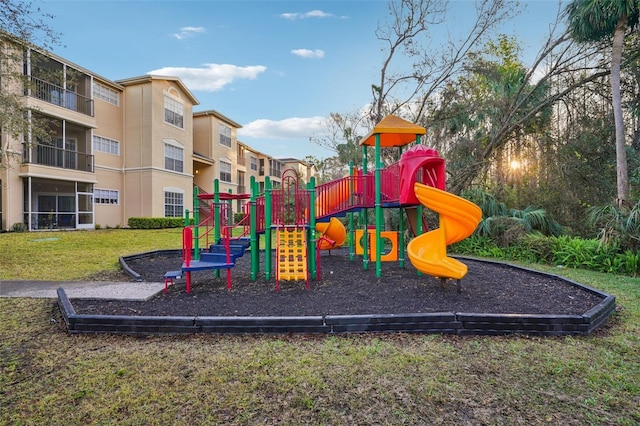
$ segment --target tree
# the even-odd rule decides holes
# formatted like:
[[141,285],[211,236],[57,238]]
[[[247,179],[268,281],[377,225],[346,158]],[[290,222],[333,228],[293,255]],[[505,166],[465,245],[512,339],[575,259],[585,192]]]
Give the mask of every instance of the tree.
[[[498,0],[483,0],[476,2],[476,20],[461,38],[442,43],[442,50],[434,46],[433,37],[434,28],[446,22],[449,5],[448,0],[402,0],[389,2],[390,19],[388,24],[379,27],[376,31],[376,36],[384,44],[383,51],[386,55],[383,59],[379,81],[372,85],[373,100],[369,114],[370,123],[376,125],[386,114],[397,114],[402,110],[408,110],[411,116],[408,120],[417,122],[431,102],[433,95],[458,73],[467,54],[485,38],[495,26],[514,13],[515,3]],[[411,69],[407,70],[398,67],[407,58],[411,60]]]
[[627,166],[625,135],[625,128],[623,118],[620,86],[621,62],[625,36],[628,30],[638,25],[640,10],[638,0],[573,0],[566,8],[570,32],[576,41],[585,43],[592,42],[598,42],[611,39],[611,72],[610,77],[615,127],[617,182],[617,204],[621,206],[627,203],[629,196],[629,180]]
[[[46,120],[36,120],[28,118],[29,109],[26,105],[22,93],[15,87],[26,87],[29,83],[22,71],[22,66],[15,66],[23,61],[23,48],[34,48],[40,50],[49,50],[53,46],[59,43],[60,34],[56,32],[48,25],[47,20],[52,19],[52,15],[42,12],[33,1],[25,0],[0,0],[0,128],[2,132],[14,138],[18,138],[27,133],[27,129],[32,136],[44,136],[48,133]],[[8,165],[10,157],[6,144],[1,144],[0,149],[0,167]]]

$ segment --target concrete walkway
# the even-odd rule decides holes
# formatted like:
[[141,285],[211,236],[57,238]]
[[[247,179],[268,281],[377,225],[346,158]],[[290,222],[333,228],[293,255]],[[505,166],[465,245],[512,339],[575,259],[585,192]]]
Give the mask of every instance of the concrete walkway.
[[0,281],[0,297],[48,298],[57,298],[57,289],[62,287],[69,298],[80,299],[103,299],[146,300],[164,290],[164,283],[152,282],[87,282],[80,281],[76,282],[36,281]]

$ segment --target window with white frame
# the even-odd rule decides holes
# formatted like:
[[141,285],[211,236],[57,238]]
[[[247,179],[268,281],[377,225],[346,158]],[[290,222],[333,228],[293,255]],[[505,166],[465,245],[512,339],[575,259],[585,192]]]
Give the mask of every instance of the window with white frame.
[[183,148],[170,144],[165,142],[164,148],[165,154],[165,169],[180,172],[184,172],[184,159],[183,161],[184,152]]
[[229,147],[231,147],[232,143],[231,134],[231,128],[223,124],[220,124],[220,144]]
[[224,182],[232,182],[232,166],[230,162],[224,161],[222,158],[219,163],[220,173],[220,180]]
[[119,92],[115,90],[103,85],[99,83],[94,82],[93,87],[93,94],[95,99],[99,99],[106,102],[110,103],[116,106],[119,106]]
[[102,152],[118,156],[120,155],[120,145],[119,141],[106,138],[101,136],[93,135],[93,152]]
[[257,157],[253,156],[251,156],[250,159],[250,169],[254,171],[257,171],[258,169],[258,161]]
[[184,127],[184,121],[183,117],[184,113],[184,105],[180,102],[170,97],[165,95],[164,100],[164,121],[177,127],[182,128]]
[[184,208],[184,194],[180,192],[169,191],[165,190],[164,193],[165,217],[182,217]]
[[94,203],[97,204],[111,205],[115,205],[119,204],[119,190],[102,189],[94,188]]

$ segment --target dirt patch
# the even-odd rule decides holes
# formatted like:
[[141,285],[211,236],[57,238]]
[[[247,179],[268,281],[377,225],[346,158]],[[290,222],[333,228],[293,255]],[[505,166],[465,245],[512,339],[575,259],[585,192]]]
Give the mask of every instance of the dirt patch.
[[[185,278],[177,280],[166,295],[161,293],[147,301],[139,302],[117,300],[72,300],[77,314],[161,316],[285,316],[387,314],[445,312],[465,312],[472,313],[581,315],[602,301],[602,297],[572,284],[560,278],[499,264],[464,259],[470,270],[462,282],[462,292],[458,294],[455,281],[447,281],[443,286],[439,279],[417,273],[408,260],[402,269],[398,262],[382,264],[382,278],[376,278],[374,262],[365,271],[360,257],[351,262],[346,249],[329,252],[323,252],[321,259],[321,281],[310,281],[310,289],[306,291],[304,282],[280,282],[280,291],[275,292],[275,273],[270,281],[264,279],[264,257],[261,258],[260,273],[256,281],[251,281],[249,253],[242,257],[232,271],[233,290],[227,290],[226,271],[220,271],[218,278],[214,271],[193,272],[191,293],[185,293]],[[159,255],[131,261],[127,264],[147,282],[163,281],[164,272],[181,269],[180,255]]]

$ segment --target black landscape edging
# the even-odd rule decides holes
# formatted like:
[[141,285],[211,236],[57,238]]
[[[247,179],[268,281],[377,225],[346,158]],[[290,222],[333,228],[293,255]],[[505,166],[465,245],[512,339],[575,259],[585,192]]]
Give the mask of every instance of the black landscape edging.
[[[559,276],[501,262],[472,258],[466,258],[475,261],[496,264],[526,271],[538,275],[550,276],[564,281],[583,290],[602,297],[602,301],[582,315],[497,314],[450,312],[426,313],[306,316],[284,317],[207,317],[78,315],[62,287],[57,290],[58,303],[69,333],[107,333],[140,335],[161,334],[192,334],[201,333],[224,334],[287,334],[291,333],[324,334],[386,332],[396,332],[436,334],[479,335],[499,335],[520,334],[541,336],[588,335],[604,323],[616,310],[615,297],[590,287]],[[161,250],[121,257],[120,262],[125,271],[137,279],[141,276],[127,266],[127,261],[157,255],[181,253],[179,249]]]
[[105,333],[145,335],[154,334],[190,334],[203,333],[226,334],[287,334],[291,333],[324,334],[384,332],[399,332],[433,334],[482,335],[496,335],[519,334],[546,336],[573,335],[588,335],[605,321],[615,311],[615,298],[611,296],[583,315],[482,314],[478,313],[452,313],[448,312],[419,314],[339,315],[283,317],[188,317],[84,315],[77,315],[64,290],[58,288],[58,303],[68,329],[69,333]]
[[163,250],[158,250],[147,252],[131,255],[123,256],[119,257],[119,263],[124,271],[133,278],[137,281],[142,281],[142,277],[128,266],[128,261],[140,259],[148,257],[161,255],[182,254],[182,249],[165,249]]

